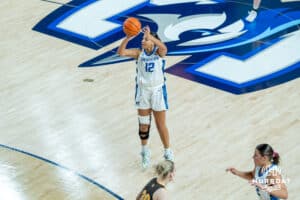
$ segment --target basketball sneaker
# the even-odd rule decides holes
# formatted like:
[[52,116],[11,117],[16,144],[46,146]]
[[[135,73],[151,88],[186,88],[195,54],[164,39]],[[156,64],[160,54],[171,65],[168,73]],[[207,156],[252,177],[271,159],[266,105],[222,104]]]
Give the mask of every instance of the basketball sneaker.
[[174,160],[174,155],[171,149],[165,149],[164,156],[165,160],[175,161]]
[[142,165],[143,169],[147,169],[150,165],[150,158],[151,154],[149,149],[146,149],[141,152],[142,160]]
[[257,11],[253,10],[251,10],[248,14],[247,18],[246,16],[246,21],[251,22],[253,22],[257,16]]

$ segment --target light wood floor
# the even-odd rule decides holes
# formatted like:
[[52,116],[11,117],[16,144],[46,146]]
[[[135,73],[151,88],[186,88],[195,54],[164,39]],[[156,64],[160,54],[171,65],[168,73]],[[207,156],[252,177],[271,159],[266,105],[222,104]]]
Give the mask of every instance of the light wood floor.
[[[135,68],[133,62],[93,68],[78,68],[79,64],[102,53],[92,50],[49,36],[31,30],[34,25],[61,5],[35,0],[28,0],[22,3],[17,0],[9,0],[0,2],[1,47],[0,63],[0,199],[13,200],[108,199],[133,199],[145,183],[153,176],[152,169],[145,172],[140,169],[139,144],[136,111],[133,104]],[[252,169],[253,165],[252,156],[255,146],[260,143],[270,143],[282,157],[282,167],[286,176],[291,181],[288,185],[290,199],[297,199],[300,186],[300,149],[299,145],[300,137],[300,78],[266,90],[244,95],[235,95],[171,75],[167,73],[170,110],[167,115],[167,123],[170,131],[172,147],[175,153],[177,173],[175,181],[167,187],[172,199],[202,199],[251,200],[256,199],[255,189],[246,182],[225,172],[225,168],[231,166],[244,170]],[[155,126],[151,126],[151,145],[153,165],[162,160],[163,150]],[[168,66],[177,62],[182,57],[167,57]],[[83,82],[86,78],[95,80],[92,82]]]

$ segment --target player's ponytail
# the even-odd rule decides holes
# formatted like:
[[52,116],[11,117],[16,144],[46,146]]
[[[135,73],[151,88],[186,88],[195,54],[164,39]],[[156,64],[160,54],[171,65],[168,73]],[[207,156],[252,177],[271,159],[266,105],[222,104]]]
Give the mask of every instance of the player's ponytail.
[[274,151],[273,154],[272,158],[273,162],[271,163],[278,165],[280,161],[280,157],[278,153]]

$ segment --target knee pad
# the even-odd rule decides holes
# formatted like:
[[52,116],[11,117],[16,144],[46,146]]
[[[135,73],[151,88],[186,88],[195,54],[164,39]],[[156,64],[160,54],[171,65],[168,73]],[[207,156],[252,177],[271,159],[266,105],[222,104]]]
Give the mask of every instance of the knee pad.
[[141,140],[145,140],[149,138],[150,127],[151,121],[151,117],[150,115],[144,116],[140,116],[139,114],[138,118],[139,122],[139,126],[141,126],[142,125],[147,125],[148,127],[147,126],[147,131],[142,131],[141,132],[140,127],[139,128],[139,135]]
[[151,121],[151,116],[149,115],[146,116],[142,116],[138,115],[138,120],[140,125],[150,125]]
[[145,140],[149,138],[149,128],[148,131],[144,132],[143,131],[139,131],[139,136],[141,140]]

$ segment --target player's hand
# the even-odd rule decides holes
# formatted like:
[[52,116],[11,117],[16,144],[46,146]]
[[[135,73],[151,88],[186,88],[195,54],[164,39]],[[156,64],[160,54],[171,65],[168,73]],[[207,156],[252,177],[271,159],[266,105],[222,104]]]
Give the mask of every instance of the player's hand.
[[142,31],[146,37],[149,37],[150,36],[150,32],[151,32],[150,28],[147,24],[147,26],[143,27]]
[[226,169],[226,172],[230,172],[235,175],[237,174],[237,170],[235,168],[231,167],[230,167]]
[[126,35],[125,39],[129,41],[136,37],[137,36],[132,36]]

